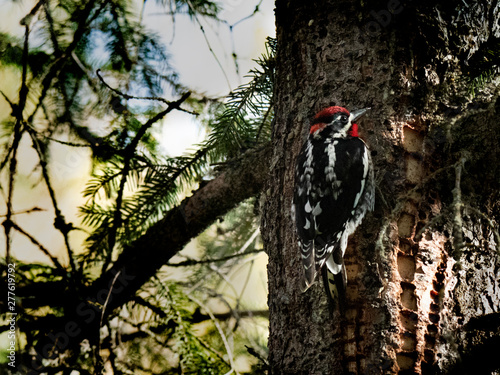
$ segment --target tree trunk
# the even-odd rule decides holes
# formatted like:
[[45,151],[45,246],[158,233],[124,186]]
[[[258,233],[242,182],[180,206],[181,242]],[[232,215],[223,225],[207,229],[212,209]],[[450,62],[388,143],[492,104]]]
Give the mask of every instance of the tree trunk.
[[[273,131],[273,153],[262,223],[263,240],[269,255],[269,303],[270,315],[269,360],[271,373],[345,374],[419,374],[480,372],[489,373],[500,368],[498,352],[500,337],[500,265],[498,248],[500,138],[498,86],[498,59],[500,55],[500,1],[484,0],[468,6],[466,2],[437,2],[361,1],[304,1],[276,0],[276,17],[278,45],[276,88],[276,122]],[[294,226],[290,213],[295,159],[309,129],[309,121],[317,111],[329,105],[339,105],[351,109],[371,107],[371,112],[359,123],[361,136],[371,148],[377,184],[376,207],[350,239],[345,258],[348,279],[345,311],[330,313],[321,281],[305,293],[300,293],[301,267]],[[473,77],[484,77],[479,90]]]

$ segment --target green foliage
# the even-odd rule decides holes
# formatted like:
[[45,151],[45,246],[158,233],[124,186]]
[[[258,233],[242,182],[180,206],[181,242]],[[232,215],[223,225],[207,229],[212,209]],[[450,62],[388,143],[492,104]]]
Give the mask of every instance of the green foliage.
[[1,60],[2,64],[8,65],[21,66],[23,48],[22,47],[22,41],[18,40],[17,38],[13,37],[8,34],[2,32],[0,35],[0,52]]
[[169,299],[169,312],[173,321],[177,326],[174,334],[172,338],[175,343],[175,351],[179,354],[180,360],[180,365],[183,373],[204,374],[214,374],[227,373],[231,368],[216,351],[194,334],[194,327],[189,321],[192,315],[185,308],[185,306],[192,305],[192,301],[188,299],[178,290],[175,287],[170,289],[167,295]]
[[66,275],[62,275],[56,270],[54,268],[47,265],[39,264],[29,264],[20,262],[16,265],[17,269],[17,278],[16,282],[21,284],[34,283],[45,283],[49,282],[56,283],[64,279]]
[[469,94],[474,97],[475,96],[489,83],[498,76],[499,67],[496,68],[492,68],[488,70],[482,72],[477,76],[469,79],[468,85],[469,89]]
[[500,71],[500,39],[490,36],[488,40],[476,51],[464,65],[464,70],[466,73],[466,79],[470,95],[475,96],[490,82],[497,76]]
[[230,93],[226,103],[217,105],[215,109],[215,121],[210,118],[207,125],[211,130],[208,140],[204,146],[210,149],[213,158],[217,160],[236,156],[246,148],[253,147],[268,141],[270,134],[270,127],[273,116],[271,102],[272,104],[274,70],[275,40],[269,38],[266,47],[266,51],[260,59],[256,60],[258,68],[251,70],[247,76],[251,80]]
[[176,370],[184,374],[216,374],[227,373],[231,368],[217,351],[201,338],[192,320],[197,307],[196,303],[185,294],[183,290],[178,284],[164,282],[154,279],[142,289],[144,298],[138,298],[127,306],[127,316],[122,315],[118,317],[127,328],[129,334],[122,338],[121,346],[127,348],[125,356],[120,356],[117,360],[117,367],[132,371],[137,368],[136,363],[141,363],[145,374],[152,370],[156,373]]

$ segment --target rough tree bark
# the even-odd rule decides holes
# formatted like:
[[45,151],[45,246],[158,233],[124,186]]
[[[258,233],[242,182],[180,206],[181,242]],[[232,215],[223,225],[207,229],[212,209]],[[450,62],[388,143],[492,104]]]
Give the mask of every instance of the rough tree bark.
[[[471,4],[464,2],[399,1],[323,0],[315,2],[276,0],[277,48],[276,126],[273,130],[273,154],[262,223],[264,243],[269,255],[269,301],[270,317],[269,358],[271,373],[350,374],[396,374],[466,373],[472,367],[476,373],[490,373],[500,367],[498,348],[500,333],[500,265],[498,249],[500,136],[498,85],[498,62],[492,62],[487,53],[500,47],[500,2],[485,0]],[[377,199],[375,212],[369,215],[350,241],[346,256],[348,279],[346,312],[329,315],[321,282],[302,295],[299,289],[301,267],[290,212],[293,183],[294,161],[309,129],[309,120],[315,112],[330,104],[350,108],[372,107],[372,111],[360,124],[361,134],[371,148],[376,171]],[[491,73],[480,93],[471,96],[469,79],[487,70]]]

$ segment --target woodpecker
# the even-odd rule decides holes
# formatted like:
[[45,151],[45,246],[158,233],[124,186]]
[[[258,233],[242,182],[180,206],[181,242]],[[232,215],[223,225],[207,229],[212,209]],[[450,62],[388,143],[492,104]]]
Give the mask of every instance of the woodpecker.
[[325,288],[332,304],[337,306],[339,299],[345,298],[346,273],[343,259],[349,236],[355,231],[367,212],[373,210],[375,196],[373,168],[369,151],[364,141],[359,138],[358,126],[354,121],[366,113],[369,108],[357,110],[351,113],[343,107],[333,106],[322,110],[315,115],[311,124],[309,135],[296,160],[295,185],[292,209],[304,271],[302,289],[303,293],[313,284],[319,272],[323,273]]

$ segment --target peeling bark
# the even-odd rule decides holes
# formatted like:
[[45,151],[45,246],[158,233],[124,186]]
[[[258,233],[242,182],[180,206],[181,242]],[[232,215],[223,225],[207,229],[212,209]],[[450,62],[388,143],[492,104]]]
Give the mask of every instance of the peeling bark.
[[[482,331],[472,330],[468,323],[473,319],[500,311],[500,263],[497,251],[498,246],[500,137],[498,86],[500,76],[496,72],[477,97],[470,95],[469,84],[464,76],[484,67],[486,46],[500,46],[500,5],[498,1],[483,1],[475,4],[424,1],[417,4],[397,1],[326,1],[308,2],[277,0],[276,7],[278,50],[277,59],[276,124],[273,130],[273,153],[262,226],[264,243],[269,255],[270,373],[351,374],[413,374],[462,373],[462,365],[474,363],[475,347],[498,342],[498,324]],[[308,129],[309,120],[318,110],[330,105],[340,105],[350,109],[372,106],[370,114],[360,122],[360,132],[372,151],[378,188],[375,212],[369,215],[350,241],[345,258],[348,279],[345,312],[330,315],[320,282],[302,295],[299,288],[301,267],[290,211],[292,197],[294,162]],[[488,362],[475,362],[476,366],[485,365],[486,374],[500,367],[500,359],[490,357]]]

